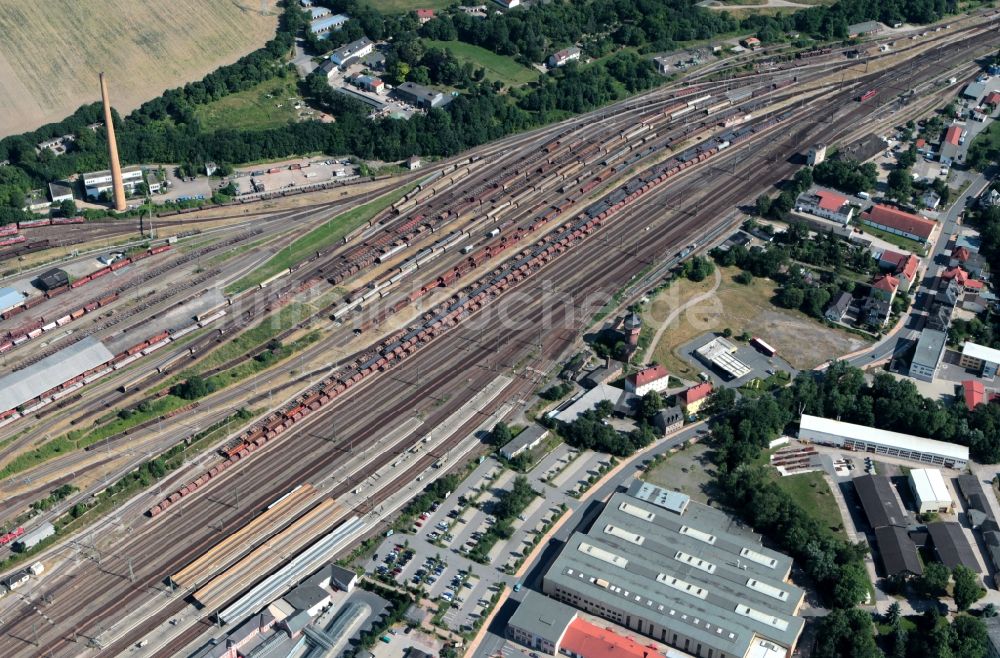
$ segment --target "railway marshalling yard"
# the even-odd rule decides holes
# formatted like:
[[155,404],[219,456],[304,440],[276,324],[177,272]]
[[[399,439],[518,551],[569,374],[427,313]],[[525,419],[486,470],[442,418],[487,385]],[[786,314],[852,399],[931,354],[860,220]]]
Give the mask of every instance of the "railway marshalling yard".
[[[157,239],[140,238],[134,225],[97,224],[49,229],[54,236],[95,250],[58,261],[78,282],[100,270],[95,258],[112,243],[131,242],[134,260],[0,322],[0,333],[16,332],[28,322],[69,319],[14,344],[2,354],[7,371],[43,366],[64,352],[99,342],[106,349],[51,391],[29,391],[0,427],[0,515],[9,522],[62,483],[80,489],[29,522],[64,521],[75,504],[89,500],[137,466],[185,441],[195,441],[179,467],[108,512],[34,555],[48,566],[38,589],[0,600],[0,652],[7,656],[115,656],[146,640],[142,655],[184,655],[213,634],[215,620],[248,608],[265,577],[314,542],[329,540],[330,552],[341,552],[377,531],[414,484],[477,453],[468,438],[478,427],[532,395],[544,374],[571,351],[611,298],[626,305],[662,278],[686,246],[708,247],[735,225],[735,209],[796,170],[791,157],[811,143],[841,144],[921,116],[953,92],[941,79],[974,77],[976,56],[995,51],[1000,37],[990,17],[974,16],[919,41],[901,41],[894,53],[850,60],[840,54],[789,63],[786,68],[726,80],[726,60],[677,83],[584,116],[505,139],[401,177],[348,186],[317,196],[154,219]],[[192,402],[165,393],[197,373],[217,388]],[[18,288],[54,264],[25,268],[11,279]],[[752,92],[736,104],[719,102],[735,88]],[[887,91],[865,104],[854,99],[871,87]],[[284,269],[268,264],[296,253],[304,256]],[[911,88],[923,90],[908,104],[896,99]],[[726,127],[718,125],[736,114],[753,118]],[[289,491],[275,513],[262,512]],[[161,249],[168,235],[184,236]]]

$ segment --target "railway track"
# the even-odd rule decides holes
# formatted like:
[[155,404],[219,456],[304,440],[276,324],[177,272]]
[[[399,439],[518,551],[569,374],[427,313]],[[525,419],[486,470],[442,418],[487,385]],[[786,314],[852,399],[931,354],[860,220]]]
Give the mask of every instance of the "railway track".
[[[284,490],[336,467],[350,438],[356,444],[374,438],[379,426],[409,415],[410,410],[423,407],[430,424],[456,406],[462,392],[480,385],[493,373],[481,366],[486,361],[512,366],[527,352],[537,350],[540,358],[555,359],[567,348],[586,311],[595,309],[585,298],[598,291],[609,297],[618,282],[626,280],[642,269],[641,259],[654,260],[672,245],[685,244],[690,237],[726,215],[721,211],[748,196],[754,185],[734,185],[726,192],[707,199],[693,176],[656,193],[604,233],[607,242],[618,240],[623,251],[634,250],[635,258],[623,258],[609,251],[598,241],[588,240],[555,261],[559,264],[545,270],[551,289],[577,292],[553,318],[543,302],[528,295],[512,297],[503,307],[517,323],[482,322],[480,332],[461,326],[415,354],[404,370],[422,373],[410,384],[390,377],[377,379],[378,387],[362,384],[353,394],[297,429],[294,451],[317,456],[310,464],[297,460],[276,467],[259,458],[247,461],[227,477],[254,492],[242,511],[227,508],[222,498],[199,495],[154,523],[140,524],[127,542],[116,549],[118,557],[105,557],[107,575],[86,565],[73,582],[76,592],[57,581],[52,607],[92,598],[96,609],[79,621],[79,627],[92,633],[96,623],[107,614],[147,595],[170,565],[181,560],[157,539],[172,531],[190,537],[192,543],[184,548],[195,552],[214,543],[216,537],[207,525],[218,516],[225,517],[227,527],[237,527],[252,505],[266,501],[272,492]],[[29,648],[8,637],[1,644],[10,644],[13,655],[31,655],[31,651],[73,652],[81,646],[73,642],[70,630],[53,633],[46,628],[44,645]],[[676,193],[691,193],[698,210],[672,218],[674,223],[652,221],[663,216],[657,203]],[[156,560],[157,565],[145,564],[133,584],[123,575],[127,561],[122,551]],[[20,614],[3,630],[30,638],[30,615]],[[750,154],[737,166],[739,175],[746,175],[765,162]],[[548,315],[550,323],[563,323],[566,330],[540,336],[536,332]],[[437,407],[427,404],[426,390],[436,390],[446,402]],[[778,161],[768,176],[787,175],[792,166]],[[816,138],[837,134],[838,127],[816,129]],[[355,411],[359,403],[369,406],[372,413],[361,419]],[[838,121],[866,116],[867,108]],[[456,382],[455,373],[462,373],[466,378]],[[517,289],[531,292],[533,284]],[[648,232],[640,230],[651,223],[654,227]],[[149,625],[163,621],[159,615]]]

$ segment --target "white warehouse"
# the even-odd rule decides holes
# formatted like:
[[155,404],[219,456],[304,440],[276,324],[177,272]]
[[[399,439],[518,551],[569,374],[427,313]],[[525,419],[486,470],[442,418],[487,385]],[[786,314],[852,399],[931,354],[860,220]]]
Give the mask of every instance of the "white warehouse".
[[913,492],[913,496],[917,499],[917,510],[921,515],[930,512],[951,512],[955,505],[941,472],[935,468],[916,468],[910,471],[910,488]]
[[799,439],[841,447],[860,452],[866,452],[952,468],[964,468],[969,460],[969,451],[968,447],[900,433],[803,414],[800,419]]

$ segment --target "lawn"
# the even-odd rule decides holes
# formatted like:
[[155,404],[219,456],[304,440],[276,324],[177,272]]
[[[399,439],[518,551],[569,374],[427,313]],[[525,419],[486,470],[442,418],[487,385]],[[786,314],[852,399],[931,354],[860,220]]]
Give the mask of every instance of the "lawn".
[[325,249],[342,240],[344,236],[402,197],[415,187],[415,183],[400,188],[388,194],[336,216],[329,218],[327,222],[292,243],[250,274],[227,287],[226,294],[232,294],[240,292],[258,284],[312,255],[316,251]]
[[230,129],[235,130],[263,130],[277,127],[296,121],[301,110],[294,109],[295,99],[299,99],[294,78],[281,78],[264,82],[250,89],[227,96],[196,108],[196,116],[206,130]]
[[822,527],[843,540],[847,540],[847,535],[844,529],[844,522],[838,505],[822,472],[818,471],[784,477],[777,476],[774,470],[778,486],[791,496],[802,509],[812,518],[819,522]]
[[990,150],[1000,150],[1000,122],[992,121],[986,130],[977,135],[973,143],[975,145],[981,145]]
[[448,49],[461,63],[470,62],[485,69],[487,77],[494,80],[498,80],[510,86],[520,86],[537,79],[540,74],[537,70],[524,66],[507,56],[498,55],[488,50],[478,46],[459,41],[441,41],[424,39],[424,44],[429,48]]
[[453,0],[365,0],[367,4],[384,14],[403,13],[419,9],[427,9],[442,10],[456,3]]
[[[715,295],[679,314],[668,327],[653,350],[652,359],[680,377],[692,378],[700,370],[681,358],[677,348],[705,333],[730,328],[735,336],[745,331],[760,336],[778,349],[779,354],[796,368],[810,369],[833,357],[860,349],[866,343],[858,336],[826,326],[800,312],[780,308],[770,303],[778,284],[769,279],[755,278],[749,286],[736,283],[733,278],[740,271],[736,268],[721,268],[722,282]],[[643,311],[643,324],[658,327],[668,318],[671,312],[695,296],[710,291],[714,282],[710,277],[703,281],[695,283],[685,279],[678,281],[660,293]]]
[[857,228],[861,229],[863,232],[879,238],[885,241],[909,251],[916,253],[922,256],[926,254],[926,248],[922,245],[915,241],[871,226],[858,224]]

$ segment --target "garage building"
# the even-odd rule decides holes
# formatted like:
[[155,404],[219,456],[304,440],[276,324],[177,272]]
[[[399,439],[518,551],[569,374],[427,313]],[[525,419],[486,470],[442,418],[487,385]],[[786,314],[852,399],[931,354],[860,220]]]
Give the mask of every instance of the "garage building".
[[909,482],[917,503],[918,512],[922,514],[932,512],[950,512],[954,506],[954,502],[939,469],[912,469],[909,475]]

